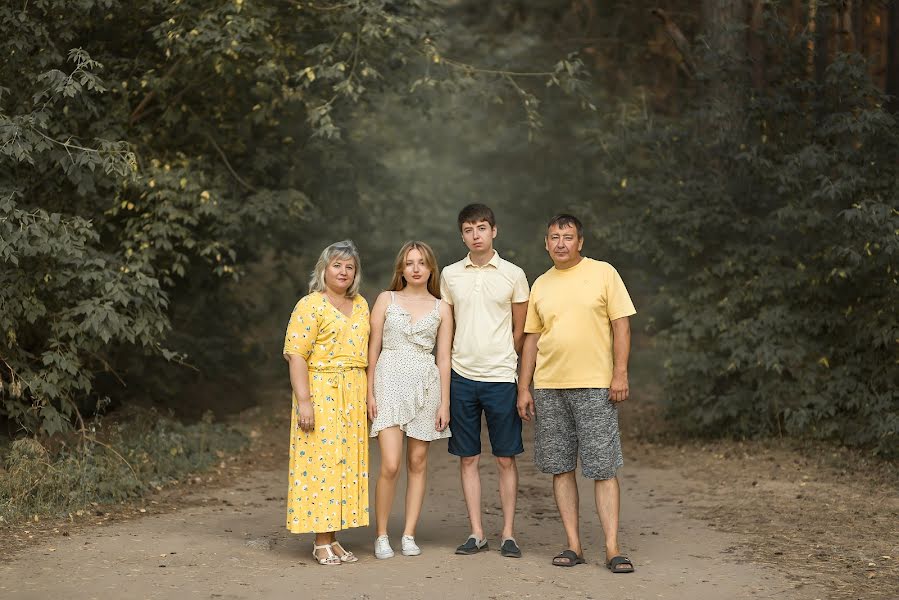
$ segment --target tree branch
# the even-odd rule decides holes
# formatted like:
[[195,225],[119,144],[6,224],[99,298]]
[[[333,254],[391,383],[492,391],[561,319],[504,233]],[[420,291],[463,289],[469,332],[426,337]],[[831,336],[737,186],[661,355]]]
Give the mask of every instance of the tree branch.
[[[142,118],[147,107],[157,94],[157,90],[154,89],[149,91],[130,115],[129,120],[129,125],[133,125]],[[182,58],[175,61],[161,79],[164,80],[172,76],[175,71],[180,65],[182,61]]]
[[693,79],[698,71],[697,66],[692,54],[689,43],[679,27],[668,15],[663,9],[656,8],[649,11],[661,20],[664,26],[666,32],[680,54],[682,58],[686,74]]
[[145,114],[145,110],[156,94],[156,90],[152,90],[146,94],[142,100],[131,114],[129,118],[129,125],[133,125]]
[[480,68],[472,65],[444,57],[440,55],[439,60],[449,66],[459,69],[474,73],[496,75],[503,77],[549,77],[555,75],[555,73],[546,71],[542,72],[524,72],[504,70]]
[[255,193],[256,189],[240,177],[232,167],[224,152],[215,141],[210,134],[204,132],[204,136],[219,154],[228,170],[237,182],[241,184],[246,189]]

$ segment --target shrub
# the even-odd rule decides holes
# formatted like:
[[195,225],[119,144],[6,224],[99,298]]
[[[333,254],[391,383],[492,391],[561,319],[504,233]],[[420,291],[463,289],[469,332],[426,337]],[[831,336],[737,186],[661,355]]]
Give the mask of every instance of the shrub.
[[79,510],[93,503],[113,503],[137,497],[147,491],[183,477],[188,474],[200,472],[221,459],[225,452],[234,452],[243,448],[247,441],[241,433],[222,424],[213,423],[210,417],[190,426],[150,412],[113,425],[92,424],[82,438],[75,434],[67,436],[68,443],[57,443],[54,450],[49,449],[34,438],[24,438],[13,441],[2,460],[6,471],[0,471],[0,517],[8,523],[35,515],[59,516]]
[[[774,22],[768,46],[782,49],[781,61],[768,72],[767,88],[754,89],[735,78],[730,96],[713,92],[722,86],[706,85],[695,95],[692,110],[680,118],[636,118],[609,124],[601,144],[611,155],[604,183],[628,209],[622,219],[601,230],[611,244],[651,263],[665,278],[659,292],[668,308],[655,324],[669,344],[668,393],[670,413],[679,427],[694,433],[737,436],[783,434],[820,437],[869,446],[886,455],[899,451],[899,339],[897,265],[899,250],[899,218],[896,183],[899,179],[899,122],[884,109],[885,97],[872,82],[862,57],[840,53],[820,79],[808,77],[804,36],[791,39]],[[720,70],[709,70],[706,78],[725,77]]]

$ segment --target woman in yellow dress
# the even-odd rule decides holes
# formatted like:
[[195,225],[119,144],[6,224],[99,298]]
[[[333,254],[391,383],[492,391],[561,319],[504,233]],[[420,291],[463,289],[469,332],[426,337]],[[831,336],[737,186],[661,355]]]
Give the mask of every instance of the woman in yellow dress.
[[366,373],[369,330],[369,306],[358,292],[361,280],[359,255],[353,243],[347,240],[329,245],[321,254],[311,278],[308,294],[296,303],[287,328],[283,353],[288,362],[293,395],[291,424],[287,528],[292,533],[315,533],[313,556],[321,565],[338,565],[358,560],[336,540],[336,531],[369,525],[368,487],[367,384]]

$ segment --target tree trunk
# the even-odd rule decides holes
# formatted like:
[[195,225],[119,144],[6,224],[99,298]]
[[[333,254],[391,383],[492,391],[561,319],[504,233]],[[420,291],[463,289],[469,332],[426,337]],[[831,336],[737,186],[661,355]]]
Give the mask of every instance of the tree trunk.
[[791,17],[790,22],[791,23],[790,32],[791,37],[795,36],[804,29],[806,21],[806,12],[802,0],[792,0],[792,5],[790,13]]
[[709,72],[711,77],[707,86],[707,92],[721,110],[715,117],[729,128],[743,121],[745,97],[743,93],[747,86],[744,66],[747,58],[747,38],[745,30],[748,4],[743,0],[703,0],[702,6],[703,28],[713,66],[717,68]]
[[826,69],[829,64],[829,43],[831,34],[833,13],[830,7],[827,3],[818,3],[814,20],[815,24],[815,32],[814,69],[815,81],[820,85],[824,83]]
[[727,58],[742,61],[746,55],[746,41],[741,29],[747,23],[747,4],[742,0],[703,0],[702,9],[705,36],[712,50],[716,53]]
[[890,111],[895,112],[899,112],[899,0],[891,0],[889,3],[887,25],[886,29],[887,33],[887,56],[886,79],[886,93],[892,97],[889,101],[887,106]]
[[852,23],[853,29],[853,35],[855,43],[855,50],[861,54],[867,57],[867,33],[866,29],[867,13],[866,0],[854,0],[853,5]]
[[853,18],[855,15],[854,4],[853,0],[846,0],[840,5],[839,20],[840,47],[847,52],[853,52],[856,48],[856,40],[855,29],[853,23]]
[[815,60],[817,44],[817,16],[818,4],[817,0],[809,0],[807,14],[807,27],[809,32],[808,43],[807,65],[808,79],[815,80]]
[[749,58],[751,62],[751,77],[753,88],[757,90],[763,89],[766,85],[765,74],[765,47],[762,29],[764,24],[764,5],[763,0],[752,0],[752,7],[748,37]]

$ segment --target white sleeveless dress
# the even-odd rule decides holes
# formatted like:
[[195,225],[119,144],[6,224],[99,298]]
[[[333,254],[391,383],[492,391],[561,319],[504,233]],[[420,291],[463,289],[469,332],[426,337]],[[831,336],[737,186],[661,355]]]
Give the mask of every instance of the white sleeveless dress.
[[395,296],[391,291],[391,301],[386,310],[382,341],[382,349],[376,364],[374,380],[374,392],[378,410],[377,418],[372,422],[370,436],[375,438],[382,429],[397,426],[410,437],[425,441],[447,438],[451,436],[449,427],[441,432],[436,430],[435,423],[441,399],[440,378],[433,351],[441,318],[439,312],[440,299],[436,300],[434,308],[430,312],[413,323],[411,314],[395,302]]

